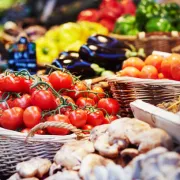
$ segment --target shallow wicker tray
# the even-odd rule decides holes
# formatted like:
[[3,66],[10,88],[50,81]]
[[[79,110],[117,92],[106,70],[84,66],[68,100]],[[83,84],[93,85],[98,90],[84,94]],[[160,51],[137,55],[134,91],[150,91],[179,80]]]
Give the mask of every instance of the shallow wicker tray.
[[130,107],[130,103],[138,99],[140,99],[151,104],[156,105],[162,102],[166,101],[171,100],[177,96],[180,95],[180,82],[171,80],[161,80],[141,79],[139,78],[125,77],[112,76],[107,78],[108,84],[109,84],[111,93],[113,97],[117,99],[121,107],[120,114],[120,115],[124,117],[127,116],[133,117],[132,111]]
[[53,122],[44,122],[46,123],[41,123],[33,128],[29,135],[28,136],[30,136],[34,134],[37,130],[42,129],[43,129],[50,126],[55,127],[63,127],[68,129],[74,133],[70,135],[63,136],[53,135],[36,135],[32,137],[28,137],[28,140],[27,138],[27,134],[22,133],[10,130],[7,130],[3,128],[0,128],[0,179],[2,178],[4,179],[14,173],[17,163],[31,159],[33,157],[37,157],[47,158],[51,161],[53,159],[55,154],[60,148],[63,144],[67,142],[72,141],[78,138],[83,139],[87,138],[87,135],[84,135],[81,131],[70,124]]
[[136,100],[130,104],[134,115],[137,119],[144,121],[151,125],[151,126],[156,127],[163,129],[171,135],[178,144],[180,144],[180,115],[172,113],[155,106],[148,103],[144,102],[140,100]]

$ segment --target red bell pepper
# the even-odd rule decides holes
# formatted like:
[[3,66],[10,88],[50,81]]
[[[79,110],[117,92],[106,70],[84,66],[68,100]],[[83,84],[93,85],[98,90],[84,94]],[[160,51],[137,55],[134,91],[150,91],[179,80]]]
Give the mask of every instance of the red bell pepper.
[[99,10],[95,9],[87,9],[82,11],[81,11],[78,16],[78,21],[86,21],[97,22],[99,18]]
[[123,15],[126,14],[135,15],[136,11],[136,7],[132,0],[123,0],[121,3],[124,9],[124,11]]

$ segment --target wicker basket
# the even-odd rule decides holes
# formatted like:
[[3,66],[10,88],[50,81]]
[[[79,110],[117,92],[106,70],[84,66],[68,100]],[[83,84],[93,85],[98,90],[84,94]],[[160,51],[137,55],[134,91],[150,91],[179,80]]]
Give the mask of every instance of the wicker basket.
[[113,97],[117,99],[121,107],[120,115],[124,117],[127,116],[132,117],[133,115],[130,107],[130,103],[138,99],[140,99],[151,104],[156,105],[162,102],[171,100],[177,96],[180,95],[180,82],[171,80],[159,80],[143,79],[128,77],[124,77],[112,76],[108,78],[107,79],[108,83],[110,87],[110,91],[111,91]]
[[[38,156],[43,158],[47,158],[50,160],[52,160],[55,154],[65,142],[68,142],[76,139],[77,138],[83,138],[83,139],[87,137],[87,135],[84,135],[81,130],[78,129],[70,124],[53,122],[44,122],[46,123],[41,123],[34,127],[31,131],[27,138],[27,134],[24,134],[19,132],[8,130],[1,128],[0,129],[0,178],[6,179],[4,178],[7,177],[11,175],[15,172],[16,164],[20,162],[28,160],[33,157],[37,157]],[[44,135],[36,135],[33,137],[28,137],[34,134],[38,129],[43,129],[49,127],[49,126],[58,127],[62,127],[68,129],[74,133],[74,134],[64,136]]]
[[142,48],[143,48],[146,54],[146,55],[150,55],[154,50],[159,51],[168,52],[172,52],[172,49],[177,46],[180,45],[180,33],[176,31],[173,31],[170,33],[157,32],[153,33],[147,33],[143,32],[139,33],[137,37],[135,36],[127,36],[117,35],[111,34],[110,36],[126,42],[129,43],[130,43],[136,47],[137,49]]

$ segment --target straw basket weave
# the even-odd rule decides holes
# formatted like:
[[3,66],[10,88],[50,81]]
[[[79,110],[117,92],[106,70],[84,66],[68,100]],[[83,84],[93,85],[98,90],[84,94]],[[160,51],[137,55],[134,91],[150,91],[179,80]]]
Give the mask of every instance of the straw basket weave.
[[179,45],[180,45],[180,33],[176,31],[171,31],[173,32],[166,33],[162,32],[158,32],[150,33],[140,32],[137,37],[135,36],[131,36],[111,34],[110,36],[134,45],[137,49],[142,48],[143,48],[146,54],[146,55],[150,55],[154,50],[159,51],[168,52],[172,52],[172,49]]
[[[61,122],[44,122],[46,123],[41,123],[34,127],[29,134],[27,140],[27,134],[22,133],[4,129],[0,127],[0,178],[4,178],[9,176],[13,174],[15,172],[16,164],[20,162],[28,160],[33,157],[37,157],[47,158],[50,160],[52,160],[55,154],[65,142],[68,142],[77,139],[84,139],[88,136],[83,134],[81,130],[78,129],[70,124],[65,123]],[[46,135],[36,135],[33,137],[31,137],[37,130],[46,128],[51,126],[54,127],[62,127],[68,129],[74,133],[74,134],[64,136]]]
[[130,106],[130,103],[138,99],[140,99],[151,104],[156,105],[162,102],[171,100],[175,98],[176,96],[180,95],[180,82],[171,80],[159,80],[143,79],[128,77],[124,77],[112,76],[108,78],[107,79],[108,83],[110,87],[110,91],[111,91],[113,97],[117,99],[121,107],[120,115],[124,117],[127,116],[133,116]]

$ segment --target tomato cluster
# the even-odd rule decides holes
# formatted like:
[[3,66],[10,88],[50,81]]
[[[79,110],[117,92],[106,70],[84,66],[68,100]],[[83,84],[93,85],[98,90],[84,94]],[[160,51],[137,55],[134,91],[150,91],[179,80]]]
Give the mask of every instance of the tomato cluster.
[[123,62],[122,72],[121,70],[120,72],[120,76],[126,76],[139,78],[152,79],[171,79],[175,80],[180,81],[180,55],[178,54],[171,54],[169,57],[165,58],[159,55],[151,55],[146,58],[145,61],[141,60],[140,58],[134,57],[130,58]]
[[[12,130],[19,130],[23,133],[27,133],[32,128],[41,122],[50,121],[64,122],[69,123],[83,130],[86,134],[95,126],[109,123],[117,118],[117,114],[120,107],[117,100],[108,97],[102,88],[96,86],[89,88],[84,82],[79,80],[67,72],[58,70],[57,70],[47,75],[37,76],[31,76],[27,71],[25,74],[20,72],[13,72],[5,74],[1,74],[0,79],[0,99],[1,97],[0,106],[1,111],[0,114],[0,123],[1,127]],[[47,129],[38,131],[37,134],[42,134],[65,135],[70,134],[69,130],[62,128],[48,127]]]

